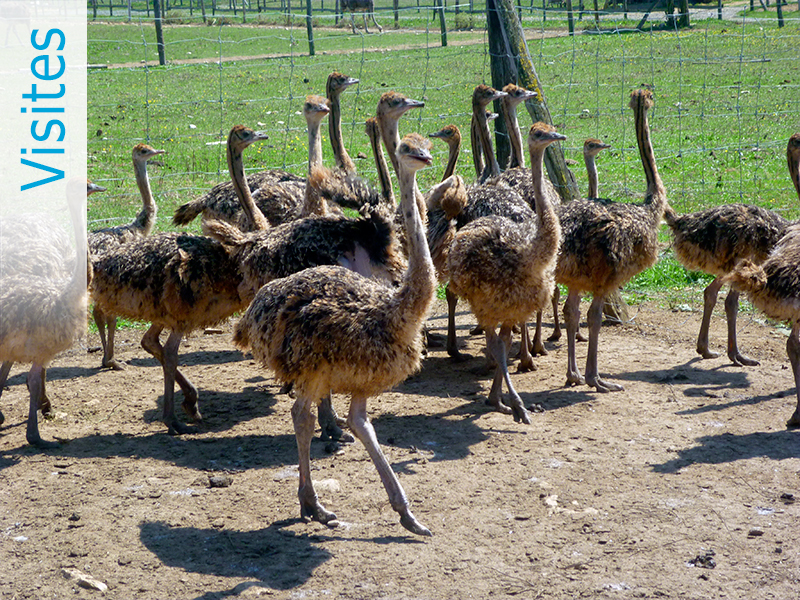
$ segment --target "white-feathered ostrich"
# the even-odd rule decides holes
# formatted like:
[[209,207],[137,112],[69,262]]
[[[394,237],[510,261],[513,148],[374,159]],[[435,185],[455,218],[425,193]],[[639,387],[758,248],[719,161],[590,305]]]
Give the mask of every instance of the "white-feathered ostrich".
[[[709,350],[709,325],[718,294],[723,284],[722,277],[731,271],[738,261],[747,259],[757,264],[763,263],[791,223],[772,211],[756,206],[740,204],[727,204],[679,216],[670,210],[664,215],[673,235],[673,247],[676,257],[687,269],[703,271],[714,275],[715,279],[705,288],[703,316],[696,344],[697,352],[704,358],[717,358],[719,354]],[[758,361],[741,354],[738,347],[736,332],[739,290],[732,287],[725,300],[725,308],[728,332],[727,355],[734,365],[758,366]],[[787,151],[787,159],[792,180],[797,181],[798,165],[800,161],[800,145],[790,141]]]
[[[51,281],[66,281],[73,271],[76,258],[71,234],[67,233],[59,222],[44,214],[23,214],[0,218],[0,278],[29,276],[39,278],[45,278]],[[40,410],[45,414],[50,414],[51,404],[46,392],[46,373],[43,369]],[[0,367],[0,397],[4,389],[13,364],[12,360],[5,360]],[[104,187],[87,180],[87,196],[93,193],[105,191]],[[5,421],[0,411],[0,425]]]
[[[646,112],[653,106],[652,93],[647,90],[635,90],[631,96],[630,106],[633,110],[638,145],[647,183],[644,203],[640,205],[623,203],[604,203],[591,200],[575,200],[563,206],[560,213],[563,240],[556,267],[556,282],[567,286],[569,293],[564,309],[564,318],[567,329],[568,355],[567,384],[588,384],[601,392],[618,391],[624,389],[621,385],[604,381],[600,378],[597,361],[599,332],[601,326],[603,305],[607,294],[617,289],[635,275],[654,264],[658,257],[657,231],[668,204],[665,190],[656,166]],[[578,371],[575,353],[575,341],[580,315],[580,299],[583,292],[592,292],[593,299],[588,312],[589,340],[586,365],[585,378]]]
[[430,535],[430,531],[415,519],[400,483],[382,452],[367,415],[367,399],[399,383],[419,368],[422,349],[422,328],[435,292],[434,272],[424,235],[424,227],[417,211],[415,172],[431,163],[428,141],[416,134],[410,134],[402,140],[397,153],[400,166],[401,212],[405,216],[409,263],[400,288],[392,289],[345,269],[327,266],[309,269],[263,286],[235,329],[234,342],[243,349],[250,348],[256,360],[273,370],[279,380],[294,382],[298,397],[291,411],[298,445],[300,476],[298,494],[302,515],[326,524],[337,517],[319,502],[311,477],[310,444],[314,429],[313,407],[331,391],[351,394],[348,425],[365,446],[377,469],[393,509],[399,513],[401,524],[415,534]]
[[[87,258],[85,254],[74,257],[70,274],[65,277],[45,277],[28,273],[3,276],[0,282],[0,360],[32,364],[27,380],[30,398],[26,432],[26,438],[29,443],[41,448],[58,447],[57,443],[43,440],[38,429],[38,410],[45,400],[46,366],[58,353],[70,347],[86,325],[86,294]],[[85,181],[74,180],[67,183],[67,197],[75,240],[85,237],[84,190]]]
[[[501,412],[513,414],[515,421],[530,423],[529,415],[511,382],[507,367],[507,360],[512,328],[549,303],[554,285],[553,272],[560,240],[560,227],[554,208],[545,195],[543,177],[543,154],[549,144],[566,138],[544,123],[535,123],[528,136],[536,211],[536,220],[518,223],[501,216],[490,216],[476,219],[458,231],[450,247],[447,262],[450,285],[456,295],[466,298],[479,323],[485,329],[487,348],[497,366],[488,402]],[[508,388],[510,397],[504,404],[501,398],[503,380]],[[499,334],[494,331],[499,324]]]
[[[88,235],[88,244],[91,260],[95,260],[111,249],[135,239],[149,235],[154,227],[157,216],[157,207],[150,186],[147,170],[147,161],[151,158],[166,152],[162,150],[157,150],[146,144],[137,144],[132,151],[132,158],[136,182],[143,202],[142,209],[132,223],[95,230]],[[117,318],[113,315],[107,315],[95,304],[93,308],[93,317],[97,326],[103,352],[102,367],[117,370],[124,370],[124,364],[114,358],[114,342]]]

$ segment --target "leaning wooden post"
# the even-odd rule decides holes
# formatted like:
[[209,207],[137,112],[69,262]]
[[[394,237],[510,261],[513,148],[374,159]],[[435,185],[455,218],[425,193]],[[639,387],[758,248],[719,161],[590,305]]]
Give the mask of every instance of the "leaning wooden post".
[[[499,89],[509,83],[516,83],[523,87],[537,92],[538,97],[528,100],[525,105],[533,121],[541,121],[552,125],[552,119],[546,104],[543,90],[529,53],[522,28],[516,14],[513,0],[487,0],[487,11],[493,87]],[[574,176],[567,167],[563,151],[559,143],[551,144],[545,154],[545,162],[549,176],[558,191],[563,203],[581,197]],[[499,130],[503,131],[502,120],[498,118],[497,125]],[[504,165],[507,161],[498,155],[498,162]],[[497,139],[497,146],[501,146],[501,140]],[[503,138],[503,144],[507,144],[507,138]]]
[[314,57],[315,53],[315,48],[313,32],[312,20],[313,16],[312,11],[312,0],[306,0],[307,9],[307,13],[306,17],[307,21],[307,30],[309,49],[309,55]]

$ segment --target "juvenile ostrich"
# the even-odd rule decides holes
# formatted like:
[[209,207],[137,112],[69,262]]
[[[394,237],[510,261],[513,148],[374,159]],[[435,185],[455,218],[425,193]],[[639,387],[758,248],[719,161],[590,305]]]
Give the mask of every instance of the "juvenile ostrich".
[[[719,291],[723,285],[722,277],[731,271],[738,260],[747,259],[756,264],[763,263],[791,223],[774,212],[756,206],[739,204],[727,204],[693,213],[679,216],[669,210],[664,216],[672,231],[674,239],[673,246],[676,257],[687,269],[704,271],[716,277],[704,290],[704,311],[696,346],[697,352],[704,358],[718,358],[718,353],[710,351],[708,338],[710,321]],[[754,366],[760,363],[740,353],[736,336],[739,290],[732,287],[725,300],[725,308],[728,332],[727,355],[736,366]],[[798,164],[800,160],[800,143],[793,136],[787,148],[787,160],[793,181],[798,182]]]
[[[473,312],[486,334],[487,349],[497,365],[494,380],[487,400],[497,410],[506,414],[513,414],[515,421],[530,423],[529,415],[511,382],[507,367],[507,360],[513,326],[522,322],[549,302],[554,284],[553,273],[561,234],[557,216],[544,191],[543,178],[543,154],[548,145],[567,138],[545,123],[537,123],[532,126],[528,137],[536,212],[535,221],[517,223],[505,217],[493,216],[476,219],[458,231],[450,248],[448,258],[448,270],[452,292],[467,299]],[[500,397],[504,380],[511,398],[504,403]],[[499,324],[499,334],[494,331]]]
[[434,270],[425,240],[423,223],[417,211],[415,172],[431,163],[428,141],[415,133],[403,138],[397,152],[400,165],[401,210],[407,221],[409,263],[400,288],[391,289],[340,267],[324,266],[310,269],[270,283],[263,287],[235,328],[234,343],[242,349],[250,348],[257,361],[274,371],[279,380],[294,382],[298,397],[291,411],[298,445],[300,479],[298,493],[302,516],[326,524],[337,517],[319,502],[313,485],[310,466],[310,442],[315,427],[311,409],[331,391],[351,394],[347,425],[363,443],[377,469],[392,506],[400,515],[400,522],[408,530],[419,535],[432,535],[412,514],[404,491],[380,447],[367,414],[367,399],[399,383],[419,368],[422,349],[421,330],[435,292]]
[[334,152],[336,168],[349,173],[355,173],[355,166],[344,145],[341,127],[341,116],[340,97],[342,92],[352,85],[360,83],[358,79],[347,76],[335,71],[328,76],[326,84],[326,95],[330,109],[329,126],[329,135]]
[[[599,182],[596,161],[597,155],[603,150],[612,147],[594,138],[589,138],[584,142],[583,155],[587,173],[588,184],[587,199],[608,203],[610,201],[598,197]],[[561,337],[561,328],[559,318],[560,289],[556,285],[553,296],[553,332],[547,339],[552,342],[558,341]],[[541,315],[537,313],[537,325],[534,343],[536,347],[536,340],[541,340]],[[587,340],[580,331],[580,323],[576,333],[577,341],[586,342]]]
[[[184,394],[183,409],[197,422],[202,418],[197,405],[198,389],[178,370],[178,352],[182,338],[192,331],[214,325],[244,309],[252,297],[242,285],[242,277],[232,248],[210,238],[182,233],[161,233],[137,239],[108,252],[93,263],[92,296],[103,312],[152,323],[140,342],[142,347],[160,362],[164,376],[164,401],[162,419],[171,435],[190,432],[189,428],[178,421],[174,409],[174,388],[176,381]],[[232,130],[228,143],[228,163],[233,179],[244,178],[242,151],[253,142],[267,138],[263,134],[241,127]],[[259,212],[254,221],[262,227],[267,227],[264,215]],[[165,329],[171,331],[164,345],[160,344],[159,335]],[[240,183],[247,186],[246,180]]]
[[[624,389],[621,385],[607,382],[600,378],[597,364],[598,340],[605,297],[638,273],[654,264],[658,256],[657,231],[665,211],[669,208],[664,187],[656,167],[650,136],[647,112],[653,104],[651,91],[638,89],[631,94],[630,106],[633,110],[638,145],[647,183],[644,203],[640,205],[621,203],[603,203],[590,200],[575,200],[562,207],[560,217],[563,239],[556,269],[556,282],[566,285],[569,291],[564,310],[564,318],[567,330],[568,353],[567,384],[588,384],[601,392],[618,391]],[[575,341],[580,315],[579,304],[582,292],[592,292],[593,299],[588,312],[589,340],[585,377],[579,374],[575,354]]]
[[[270,225],[274,226],[289,222],[301,216],[305,200],[306,178],[292,175],[280,170],[258,172],[248,177],[248,184],[260,212],[265,215]],[[204,225],[208,220],[224,221],[246,231],[247,221],[230,180],[216,186],[206,194],[179,207],[173,217],[173,224],[177,226],[186,225],[202,213]],[[319,188],[319,193],[335,204],[329,208],[336,210],[339,205],[358,210],[365,206],[374,206],[380,202],[380,194],[374,190],[362,179],[351,173],[338,170],[320,184],[331,184]],[[327,100],[313,95],[306,98],[303,107],[303,113],[307,124],[309,141],[309,161],[322,165],[322,150],[320,133],[321,121],[330,111]]]
[[[46,215],[40,214],[23,214],[0,218],[0,278],[5,279],[11,277],[29,277],[44,278],[52,282],[68,280],[72,273],[76,258],[71,235],[66,232],[60,223]],[[40,410],[45,414],[49,414],[51,406],[46,390],[46,373],[43,369]],[[5,360],[0,367],[0,397],[4,389],[13,364],[12,360]],[[86,195],[106,190],[102,187],[87,180]],[[0,411],[0,425],[5,420]]]
[[354,13],[358,12],[362,13],[364,24],[365,33],[369,33],[367,26],[366,16],[369,14],[374,25],[378,28],[379,32],[382,32],[382,27],[377,23],[374,12],[374,0],[339,0],[342,12],[346,11],[350,11],[352,31],[355,35],[357,33],[354,22]]
[[[786,233],[774,247],[766,260],[760,266],[748,258],[738,263],[729,274],[722,277],[723,282],[729,283],[737,289],[748,292],[751,302],[771,318],[791,322],[791,329],[786,346],[796,386],[797,402],[795,410],[787,422],[787,427],[794,428],[800,427],[800,225],[795,224],[788,227]],[[800,197],[800,179],[797,168],[797,153],[800,146],[800,133],[796,133],[790,139],[787,151],[789,166],[796,189]]]
[[[38,408],[46,402],[45,389],[46,366],[60,352],[70,347],[86,325],[86,283],[87,269],[86,256],[78,255],[72,263],[71,272],[64,278],[39,276],[28,273],[3,276],[0,282],[0,359],[4,361],[32,363],[27,380],[30,397],[26,434],[27,442],[40,448],[58,447],[58,443],[43,441],[38,428]],[[85,197],[84,181],[72,180],[67,185],[67,198],[75,239],[80,240],[85,234],[83,206]]]
[[[147,171],[147,161],[151,158],[166,152],[162,150],[157,150],[146,144],[137,144],[132,151],[132,157],[136,182],[139,189],[143,204],[142,209],[134,220],[129,224],[94,230],[87,236],[91,259],[95,260],[111,249],[135,239],[149,235],[156,222],[157,206],[153,197]],[[102,367],[117,370],[123,370],[125,364],[114,359],[114,342],[117,318],[113,315],[107,315],[95,304],[93,308],[93,317],[98,329],[103,351]]]
[[[516,192],[503,183],[498,183],[495,179],[479,185],[468,186],[467,191],[468,201],[461,207],[455,204],[451,207],[453,211],[462,208],[455,215],[455,221],[443,210],[428,210],[428,240],[433,256],[439,278],[443,282],[447,280],[447,269],[441,266],[445,262],[446,250],[455,232],[474,220],[485,216],[500,215],[519,223],[533,220],[534,214],[530,204]],[[445,288],[448,307],[448,330],[446,348],[449,355],[457,361],[465,360],[467,356],[458,351],[455,324],[455,314],[458,301],[458,297],[449,286]],[[486,116],[485,106],[481,101],[497,92],[487,86],[478,86],[473,94],[473,109],[473,124],[483,122],[479,115]],[[520,354],[519,370],[523,371],[535,368],[529,348],[526,332],[524,331]],[[456,136],[448,131],[442,138],[450,147],[448,166],[455,165],[459,149],[460,135]],[[488,127],[475,127],[482,141],[477,146],[491,146],[491,139],[484,140],[488,132]],[[481,333],[480,324],[472,333]]]

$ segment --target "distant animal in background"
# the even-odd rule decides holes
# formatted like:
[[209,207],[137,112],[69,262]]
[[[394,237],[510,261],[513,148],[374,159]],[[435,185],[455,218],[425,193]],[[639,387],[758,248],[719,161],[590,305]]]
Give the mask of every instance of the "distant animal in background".
[[382,28],[376,21],[374,13],[374,0],[337,0],[338,7],[337,13],[346,11],[350,11],[352,31],[357,34],[354,22],[354,13],[358,12],[362,13],[364,22],[364,29],[366,33],[369,33],[367,26],[366,17],[368,12],[373,22],[380,32],[382,32]]

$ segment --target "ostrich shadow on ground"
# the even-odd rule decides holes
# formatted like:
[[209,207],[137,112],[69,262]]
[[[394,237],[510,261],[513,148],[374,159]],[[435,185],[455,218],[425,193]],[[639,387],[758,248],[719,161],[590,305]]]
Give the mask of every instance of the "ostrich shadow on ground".
[[[746,389],[750,387],[747,371],[730,363],[718,365],[708,368],[698,368],[698,364],[707,364],[701,357],[695,357],[683,364],[674,365],[661,369],[653,369],[623,372],[609,375],[610,378],[647,383],[682,385],[691,382],[696,382],[698,386],[684,389],[683,393],[687,396],[706,396],[708,390]],[[732,370],[723,370],[728,366]]]
[[800,457],[800,431],[795,430],[771,431],[738,435],[727,433],[697,438],[697,445],[679,451],[679,456],[664,463],[650,465],[653,471],[659,473],[676,473],[685,467],[697,464],[721,464],[761,457],[776,461]]
[[237,594],[248,587],[258,587],[284,591],[299,587],[311,578],[315,570],[332,557],[330,552],[312,543],[324,539],[314,535],[296,534],[285,527],[298,520],[276,522],[263,529],[251,531],[241,531],[221,529],[202,529],[191,527],[172,527],[162,522],[146,522],[140,525],[140,539],[143,545],[159,559],[163,565],[192,573],[211,575],[222,578],[243,578],[256,579],[226,592],[207,593],[199,598],[218,598]]
[[[220,365],[241,362],[245,360],[253,360],[249,355],[244,355],[238,350],[233,349],[229,350],[209,350],[183,351],[179,352],[178,361],[179,359],[178,367],[182,367],[200,365]],[[142,356],[131,358],[126,361],[129,366],[136,367],[161,367],[160,363],[153,357],[142,350]]]

